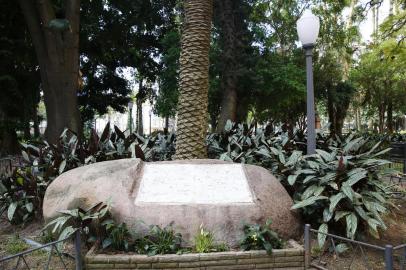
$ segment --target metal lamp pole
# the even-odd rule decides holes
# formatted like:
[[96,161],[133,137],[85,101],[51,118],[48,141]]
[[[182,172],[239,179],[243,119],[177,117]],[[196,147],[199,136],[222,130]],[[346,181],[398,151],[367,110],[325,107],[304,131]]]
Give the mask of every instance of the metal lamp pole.
[[312,62],[313,50],[314,45],[307,45],[303,47],[305,51],[306,62],[307,90],[307,154],[315,154],[316,145],[315,122],[315,114],[314,95],[313,72]]
[[299,38],[303,46],[305,53],[306,60],[307,88],[307,154],[314,154],[316,149],[315,119],[314,91],[313,80],[313,69],[312,64],[313,48],[318,36],[320,25],[319,18],[314,15],[310,10],[306,10],[301,17],[297,22],[297,30]]

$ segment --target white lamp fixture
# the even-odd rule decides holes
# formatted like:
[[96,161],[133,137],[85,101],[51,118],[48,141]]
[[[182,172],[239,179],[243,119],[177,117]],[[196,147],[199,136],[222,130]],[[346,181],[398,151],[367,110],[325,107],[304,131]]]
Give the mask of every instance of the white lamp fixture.
[[297,30],[300,42],[301,42],[303,47],[310,47],[314,46],[315,43],[319,33],[320,23],[319,18],[312,13],[311,10],[305,10],[302,16],[297,22]]
[[131,101],[129,102],[128,103],[128,107],[131,111],[133,107],[133,102]]

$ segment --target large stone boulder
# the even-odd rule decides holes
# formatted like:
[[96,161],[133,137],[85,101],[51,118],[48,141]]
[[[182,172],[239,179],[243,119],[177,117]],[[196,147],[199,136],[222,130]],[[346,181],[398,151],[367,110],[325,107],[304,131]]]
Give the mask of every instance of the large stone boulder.
[[290,209],[293,203],[291,198],[278,180],[265,169],[259,166],[236,164],[215,160],[196,160],[157,162],[152,163],[144,162],[138,159],[123,159],[98,163],[82,167],[66,172],[53,181],[46,191],[43,207],[44,216],[47,221],[58,215],[58,211],[80,207],[88,207],[94,203],[112,201],[112,216],[119,222],[126,222],[130,228],[144,229],[141,224],[154,224],[165,226],[173,222],[176,230],[182,233],[187,245],[191,245],[201,223],[207,229],[214,233],[216,240],[224,242],[231,246],[236,246],[242,235],[242,227],[244,223],[264,223],[269,217],[273,221],[272,228],[285,238],[295,238],[301,233],[301,222],[296,213]]

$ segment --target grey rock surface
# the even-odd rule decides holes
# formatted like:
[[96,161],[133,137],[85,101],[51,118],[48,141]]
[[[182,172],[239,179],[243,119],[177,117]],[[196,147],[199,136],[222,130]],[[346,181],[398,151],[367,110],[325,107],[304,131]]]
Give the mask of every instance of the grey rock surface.
[[[271,227],[284,239],[295,238],[301,234],[302,225],[298,214],[290,209],[294,203],[284,188],[275,177],[262,167],[250,165],[239,165],[217,160],[190,160],[147,163],[137,159],[124,159],[113,161],[101,162],[71,170],[59,176],[48,188],[45,195],[43,207],[44,219],[48,221],[58,215],[58,211],[80,207],[88,207],[98,202],[112,201],[112,214],[117,222],[126,222],[129,227],[139,230],[146,230],[146,225],[156,224],[164,227],[174,221],[175,230],[180,232],[188,245],[192,245],[194,237],[198,231],[201,224],[207,229],[214,233],[216,241],[225,242],[232,247],[238,245],[242,235],[242,227],[244,223],[264,223],[270,217],[273,222]],[[155,170],[158,175],[154,178],[154,172],[151,177],[151,170]],[[193,184],[189,184],[184,180],[189,178]],[[181,164],[178,169],[172,164]],[[216,170],[221,177],[216,179]],[[195,166],[201,166],[198,170],[193,170]],[[198,171],[200,175],[194,175],[193,171]],[[148,169],[148,176],[143,174]],[[150,189],[156,185],[157,190]],[[231,170],[225,174],[223,170]],[[237,172],[242,169],[242,173]]]

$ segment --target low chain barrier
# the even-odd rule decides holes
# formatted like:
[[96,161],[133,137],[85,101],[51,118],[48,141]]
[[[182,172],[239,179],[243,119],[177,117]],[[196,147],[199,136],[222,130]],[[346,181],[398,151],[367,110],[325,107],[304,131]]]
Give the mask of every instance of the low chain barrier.
[[[29,264],[26,259],[28,256],[33,255],[32,253],[39,250],[47,250],[49,249],[46,263],[43,269],[47,270],[49,269],[51,260],[54,254],[58,257],[62,268],[57,268],[67,270],[68,268],[66,263],[63,258],[62,254],[58,248],[58,244],[65,242],[73,237],[75,250],[74,256],[72,256],[75,261],[75,270],[82,270],[81,247],[81,237],[80,232],[78,229],[74,234],[63,239],[48,243],[35,248],[30,249],[13,255],[2,258],[0,258],[0,269],[7,269],[3,268],[6,263],[10,265],[12,264],[16,265],[12,268],[6,268],[15,270],[20,269],[39,269],[38,266],[31,268]],[[15,264],[11,261],[16,260]]]
[[[328,269],[328,262],[322,259],[333,261],[333,265],[339,265],[334,269],[380,269],[391,270],[395,269],[406,270],[406,244],[393,247],[393,245],[387,245],[384,247],[371,244],[364,242],[358,241],[332,234],[327,233],[312,229],[310,225],[306,223],[304,233],[305,263],[305,268],[308,269],[314,268],[324,270]],[[325,236],[324,244],[321,248],[318,244],[313,247],[312,246],[313,239],[320,236]],[[374,262],[368,254],[368,253],[375,254],[380,260]],[[357,265],[353,264],[357,260]]]

